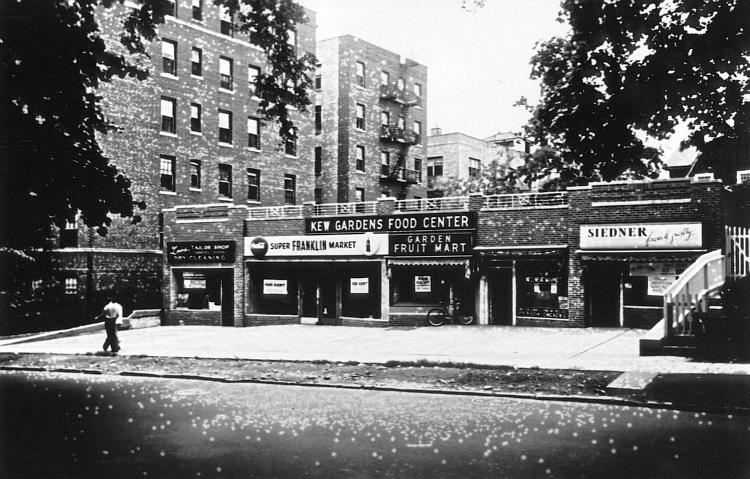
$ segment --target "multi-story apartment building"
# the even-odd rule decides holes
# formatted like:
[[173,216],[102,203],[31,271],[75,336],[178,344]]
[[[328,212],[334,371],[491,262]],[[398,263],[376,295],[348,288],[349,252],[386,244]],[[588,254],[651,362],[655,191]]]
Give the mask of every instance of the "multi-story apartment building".
[[426,146],[425,130],[427,118],[427,70],[425,66],[355,37],[347,35],[320,41],[317,46],[317,56],[321,66],[316,78],[317,98],[315,109],[315,200],[320,203],[368,201],[383,196],[402,198],[420,198],[425,195],[426,185],[423,175]]
[[[276,123],[263,120],[257,112],[259,99],[254,95],[256,75],[266,68],[265,53],[232,28],[232,18],[208,0],[184,0],[166,2],[170,10],[155,39],[148,47],[149,59],[142,59],[150,74],[146,80],[116,79],[101,88],[105,115],[120,128],[100,137],[99,143],[108,158],[132,183],[133,199],[147,203],[140,222],[133,225],[130,219],[114,218],[106,238],[75,223],[61,231],[50,256],[63,298],[56,307],[55,327],[89,321],[106,293],[113,293],[127,311],[142,308],[161,308],[162,210],[179,205],[198,204],[284,206],[313,200],[313,119],[311,111],[294,115],[298,136],[297,142],[281,142]],[[120,49],[118,34],[131,7],[117,4],[100,10],[97,17],[109,48]],[[308,23],[301,24],[289,35],[299,54],[315,53],[315,13],[307,10]]]

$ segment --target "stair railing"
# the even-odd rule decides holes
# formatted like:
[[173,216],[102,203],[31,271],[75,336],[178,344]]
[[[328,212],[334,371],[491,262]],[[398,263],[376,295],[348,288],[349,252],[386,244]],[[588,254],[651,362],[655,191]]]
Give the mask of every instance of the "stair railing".
[[720,249],[701,256],[683,272],[677,280],[665,290],[664,298],[665,337],[678,336],[692,336],[698,333],[702,325],[698,324],[696,313],[707,312],[709,307],[709,295],[719,290],[723,285],[726,277],[725,258]]

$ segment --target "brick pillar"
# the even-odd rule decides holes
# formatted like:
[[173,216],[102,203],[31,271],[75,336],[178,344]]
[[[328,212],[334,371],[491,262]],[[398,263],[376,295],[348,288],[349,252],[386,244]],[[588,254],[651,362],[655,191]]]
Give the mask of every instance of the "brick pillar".
[[315,202],[309,201],[303,203],[302,214],[303,218],[309,218],[313,217],[314,210],[315,206]]
[[482,193],[470,193],[469,196],[469,211],[480,211],[484,204],[484,197]]
[[385,198],[378,198],[376,207],[376,211],[378,215],[390,215],[394,213],[396,204],[396,199],[393,197],[389,197]]

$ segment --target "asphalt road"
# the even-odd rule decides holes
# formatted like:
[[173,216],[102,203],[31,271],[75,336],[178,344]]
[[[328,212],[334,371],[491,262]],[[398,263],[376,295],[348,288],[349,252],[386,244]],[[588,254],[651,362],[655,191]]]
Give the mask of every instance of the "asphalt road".
[[417,478],[500,477],[519,478],[561,477],[592,478],[737,478],[750,477],[750,417],[591,404],[375,391],[106,376],[0,372],[0,478],[69,478],[310,477],[335,478],[400,477]]

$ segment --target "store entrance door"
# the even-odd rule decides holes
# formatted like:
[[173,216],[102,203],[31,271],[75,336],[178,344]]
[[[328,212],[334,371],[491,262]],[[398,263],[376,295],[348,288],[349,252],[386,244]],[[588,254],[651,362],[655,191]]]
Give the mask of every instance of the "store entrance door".
[[337,324],[337,277],[331,274],[321,274],[319,277],[319,303],[318,312],[319,324]]
[[586,300],[587,324],[593,327],[620,327],[621,293],[622,272],[617,265],[602,263],[590,266],[586,275]]
[[234,316],[233,311],[234,307],[233,292],[233,284],[231,276],[231,273],[226,273],[221,275],[219,288],[221,295],[221,310],[222,326],[234,326]]
[[512,268],[495,268],[490,270],[489,275],[490,316],[489,321],[491,325],[512,325],[513,316],[512,313],[512,282],[513,272]]

